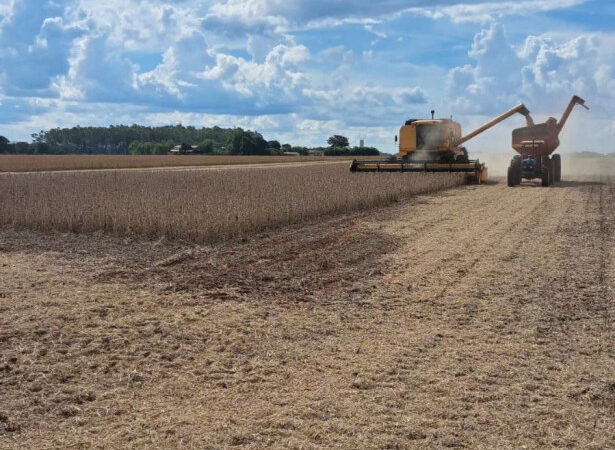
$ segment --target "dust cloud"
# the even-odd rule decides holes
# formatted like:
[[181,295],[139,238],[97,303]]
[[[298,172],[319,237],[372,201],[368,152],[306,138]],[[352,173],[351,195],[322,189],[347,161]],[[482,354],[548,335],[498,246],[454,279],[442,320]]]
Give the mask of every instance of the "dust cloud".
[[421,125],[416,128],[417,132],[416,138],[417,140],[417,148],[420,150],[430,150],[439,148],[442,144],[445,138],[441,127],[436,125]]
[[[560,153],[562,160],[562,176],[580,176],[602,174],[608,175],[611,174],[615,175],[615,156],[608,155],[600,156],[587,156],[576,154],[568,154],[564,152]],[[512,150],[508,153],[470,152],[470,159],[478,159],[487,165],[490,177],[502,177],[507,175],[507,169],[513,156],[518,154]]]
[[498,153],[476,152],[469,151],[469,155],[470,159],[477,159],[486,164],[489,172],[489,176],[506,176],[508,167],[512,158],[516,153],[512,151],[509,153]]
[[608,175],[615,174],[615,156],[610,155],[600,156],[589,156],[567,155],[565,153],[561,155],[562,157],[562,176],[573,176],[594,175],[598,174],[603,175]]

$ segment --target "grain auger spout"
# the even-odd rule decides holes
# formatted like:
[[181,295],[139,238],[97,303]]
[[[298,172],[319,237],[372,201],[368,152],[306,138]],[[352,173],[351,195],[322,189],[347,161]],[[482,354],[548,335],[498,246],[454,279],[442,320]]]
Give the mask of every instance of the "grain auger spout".
[[409,119],[400,129],[399,138],[395,137],[399,147],[399,156],[386,160],[357,160],[353,161],[350,168],[351,172],[455,172],[466,173],[468,180],[474,181],[480,184],[487,179],[487,167],[478,160],[470,160],[466,149],[463,144],[473,138],[515,114],[519,113],[525,116],[528,126],[534,124],[529,111],[525,105],[521,104],[488,122],[465,136],[462,136],[460,124],[450,119],[435,119],[433,110],[431,119]]
[[503,114],[495,118],[468,134],[459,139],[455,144],[457,146],[461,145],[480,134],[486,131],[501,122],[507,119],[517,113],[521,114],[525,117],[527,126],[533,126],[534,122],[530,114],[530,112],[524,104],[520,104]]

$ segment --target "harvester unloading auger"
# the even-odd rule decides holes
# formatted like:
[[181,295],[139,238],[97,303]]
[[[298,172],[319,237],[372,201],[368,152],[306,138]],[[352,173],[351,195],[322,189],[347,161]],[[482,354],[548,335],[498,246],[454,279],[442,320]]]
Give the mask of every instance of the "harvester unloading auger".
[[470,160],[463,144],[478,135],[513,115],[519,113],[525,116],[528,127],[533,125],[529,110],[524,105],[520,104],[466,135],[462,137],[460,124],[450,119],[434,119],[434,110],[431,119],[420,120],[414,119],[409,120],[401,127],[398,141],[399,145],[399,157],[395,157],[385,160],[357,160],[353,161],[350,168],[351,172],[455,172],[466,173],[469,179],[481,183],[487,179],[487,167],[478,160]]
[[508,186],[512,187],[520,184],[523,179],[533,179],[540,178],[543,187],[547,187],[561,180],[561,158],[559,154],[551,155],[560,145],[559,135],[576,104],[589,109],[585,104],[585,100],[575,95],[570,101],[559,122],[555,118],[551,117],[544,123],[536,125],[532,122],[528,126],[514,130],[512,136],[513,148],[520,154],[514,156],[508,169]]

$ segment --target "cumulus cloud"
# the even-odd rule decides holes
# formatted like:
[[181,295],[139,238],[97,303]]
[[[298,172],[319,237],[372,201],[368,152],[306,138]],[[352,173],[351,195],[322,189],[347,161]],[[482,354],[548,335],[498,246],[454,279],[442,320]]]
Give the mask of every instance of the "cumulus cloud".
[[[486,1],[482,0],[394,0],[349,2],[345,0],[177,0],[0,0],[0,98],[3,106],[0,126],[14,130],[62,125],[129,122],[158,123],[180,121],[197,125],[214,124],[252,127],[294,137],[293,142],[322,144],[322,133],[346,132],[355,137],[379,136],[389,142],[392,129],[406,117],[427,109],[427,102],[438,108],[453,105],[453,113],[488,115],[521,100],[545,106],[564,93],[603,96],[602,111],[609,111],[614,86],[612,47],[601,34],[535,35],[514,46],[507,39],[504,27],[497,23],[476,34],[463,65],[450,69],[449,58],[459,59],[459,47],[443,49],[439,59],[398,43],[409,33],[408,23],[414,20],[427,27],[435,20],[443,20],[465,35],[473,25],[455,25],[460,22],[491,22],[509,15],[565,8],[581,4],[587,0]],[[446,93],[442,91],[442,73],[448,73]]]
[[515,48],[508,42],[503,25],[495,24],[476,35],[469,55],[476,63],[452,69],[448,75],[448,93],[454,104],[457,112],[491,114],[520,101],[526,102],[530,108],[538,112],[546,112],[561,107],[573,93],[584,96],[600,109],[610,110],[613,97],[615,58],[610,51],[611,46],[604,43],[605,36],[598,34],[581,35],[569,39],[557,40],[544,36],[528,36],[520,48]]
[[8,95],[24,96],[28,95],[45,96],[51,95],[50,84],[54,77],[64,73],[68,70],[68,59],[73,41],[84,32],[80,28],[64,21],[64,8],[55,3],[46,2],[41,5],[38,0],[22,0],[10,5],[10,10],[6,8],[0,36],[0,77],[3,82],[3,91]]
[[217,55],[216,64],[201,73],[202,78],[212,80],[219,80],[226,89],[234,91],[244,96],[257,97],[262,89],[275,89],[278,95],[287,96],[292,95],[295,90],[304,80],[304,76],[298,69],[300,64],[308,58],[309,54],[307,48],[302,45],[284,45],[280,44],[271,49],[262,64],[257,63],[229,55],[221,54]]
[[487,22],[507,16],[512,15],[535,14],[535,13],[567,8],[585,3],[589,0],[521,0],[517,1],[503,1],[465,2],[459,1],[452,5],[446,5],[439,2],[434,2],[426,7],[411,7],[407,11],[434,19],[440,19],[447,18],[455,23],[472,22]]
[[434,19],[449,18],[456,22],[467,21],[485,21],[511,14],[516,14],[565,8],[586,2],[589,0],[523,0],[515,2],[510,1],[500,2],[480,0],[383,0],[376,2],[372,0],[364,0],[349,2],[345,0],[313,0],[308,2],[301,0],[227,0],[213,4],[206,21],[213,26],[224,24],[236,32],[243,27],[257,30],[265,27],[285,31],[297,28],[331,26],[347,23],[355,23],[368,24],[387,20],[405,13],[421,14]]

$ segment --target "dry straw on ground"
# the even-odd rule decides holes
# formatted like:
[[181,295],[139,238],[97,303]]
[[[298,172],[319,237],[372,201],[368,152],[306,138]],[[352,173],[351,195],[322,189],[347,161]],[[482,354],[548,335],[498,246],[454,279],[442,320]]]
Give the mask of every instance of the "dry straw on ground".
[[172,171],[132,172],[118,171],[67,173],[4,174],[0,176],[0,224],[21,228],[78,232],[104,231],[119,234],[138,234],[153,238],[164,236],[169,238],[205,241],[231,237],[273,226],[300,222],[322,215],[351,211],[388,203],[409,195],[432,191],[461,184],[465,178],[460,174],[350,174],[346,165],[321,165],[305,167],[256,168],[210,171]]
[[349,158],[290,156],[226,156],[204,155],[141,155],[137,156],[125,155],[0,155],[0,172],[19,172],[73,170],[88,170],[134,168],[175,167],[255,164],[305,162],[315,161],[347,159]]

